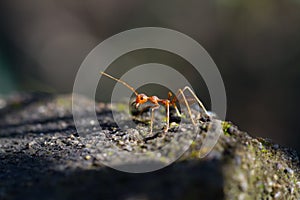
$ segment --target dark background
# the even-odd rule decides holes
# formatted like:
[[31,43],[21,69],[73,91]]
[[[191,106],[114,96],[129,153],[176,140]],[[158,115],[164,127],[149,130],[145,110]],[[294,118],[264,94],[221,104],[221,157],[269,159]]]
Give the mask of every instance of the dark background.
[[[277,143],[295,148],[300,152],[299,118],[300,60],[300,0],[256,0],[252,1],[232,0],[183,1],[175,0],[164,1],[118,0],[87,0],[83,1],[65,0],[56,1],[52,0],[35,1],[31,0],[9,0],[0,2],[0,94],[7,95],[17,91],[38,91],[56,93],[70,93],[77,70],[85,57],[97,44],[116,33],[129,29],[148,26],[155,26],[173,29],[186,34],[198,41],[209,53],[219,68],[223,78],[227,93],[228,107],[227,119],[234,122],[242,130],[247,131],[253,135],[270,138]],[[133,54],[133,60],[149,61]],[[209,105],[208,97],[203,97],[205,102]],[[121,60],[117,64],[124,64]]]

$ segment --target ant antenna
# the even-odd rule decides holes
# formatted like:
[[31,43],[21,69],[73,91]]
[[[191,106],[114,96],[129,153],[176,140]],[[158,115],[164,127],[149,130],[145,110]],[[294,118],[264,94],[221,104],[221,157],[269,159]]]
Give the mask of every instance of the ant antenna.
[[134,92],[137,97],[138,95],[138,94],[134,88],[129,85],[125,82],[110,75],[106,73],[101,71],[100,73],[116,81],[121,83]]

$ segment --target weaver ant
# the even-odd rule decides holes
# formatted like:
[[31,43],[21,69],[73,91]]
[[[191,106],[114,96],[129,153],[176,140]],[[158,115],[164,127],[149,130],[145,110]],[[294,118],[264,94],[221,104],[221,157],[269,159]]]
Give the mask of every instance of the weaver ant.
[[210,118],[210,114],[209,113],[205,108],[202,103],[190,87],[187,86],[182,89],[178,89],[176,96],[172,97],[173,96],[171,92],[168,93],[168,99],[162,99],[156,96],[146,96],[148,95],[142,93],[138,93],[135,89],[121,79],[118,79],[104,72],[99,72],[102,74],[120,83],[121,83],[129,89],[134,93],[136,97],[134,101],[136,110],[139,106],[148,102],[152,104],[152,105],[147,108],[151,108],[150,134],[152,134],[153,129],[154,111],[160,107],[160,104],[166,107],[166,127],[164,128],[164,132],[167,132],[169,130],[170,112],[170,107],[173,107],[176,111],[179,117],[181,114],[178,109],[176,103],[177,101],[178,103],[178,97],[182,95],[183,101],[188,111],[188,113],[193,124],[193,125],[197,125],[195,119],[193,119],[192,113],[188,100],[184,94],[185,91],[189,91],[193,98],[200,107],[202,111],[202,115],[204,119],[208,119]]

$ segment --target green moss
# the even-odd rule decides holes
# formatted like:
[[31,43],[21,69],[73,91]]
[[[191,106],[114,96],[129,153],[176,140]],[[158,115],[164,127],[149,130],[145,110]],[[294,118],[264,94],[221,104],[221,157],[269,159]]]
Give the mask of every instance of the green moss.
[[261,151],[263,153],[268,153],[268,150],[264,148],[262,148]]
[[63,95],[59,96],[55,99],[55,101],[56,105],[60,107],[68,108],[71,107],[72,103],[71,98],[67,98]]
[[118,103],[117,105],[116,103],[116,110],[120,112],[128,112],[127,105],[122,103]]
[[222,123],[224,135],[229,136],[231,135],[228,131],[231,126],[232,126],[229,122],[223,121],[223,123]]
[[192,151],[190,155],[190,159],[200,158],[199,157],[199,151]]

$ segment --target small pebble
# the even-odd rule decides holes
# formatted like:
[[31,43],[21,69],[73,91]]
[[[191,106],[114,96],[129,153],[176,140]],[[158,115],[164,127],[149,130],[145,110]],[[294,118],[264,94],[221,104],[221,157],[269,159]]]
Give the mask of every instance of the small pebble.
[[263,149],[263,146],[261,142],[258,142],[258,147],[260,150]]
[[134,149],[130,146],[128,145],[124,147],[124,150],[126,150],[130,152]]
[[242,191],[247,191],[248,187],[248,184],[245,177],[243,173],[239,173],[237,176],[238,181],[239,179],[240,184],[241,185],[239,185]]
[[236,127],[230,126],[228,129],[228,133],[231,134],[235,134],[237,131]]
[[187,131],[187,129],[185,128],[181,128],[182,133],[183,132]]
[[290,187],[289,190],[292,195],[294,192],[294,187]]
[[246,194],[242,193],[238,195],[238,200],[245,200],[246,198],[245,199],[245,195]]
[[279,171],[280,170],[283,168],[282,164],[278,163],[277,162],[276,167]]
[[240,156],[235,156],[235,160],[234,158],[236,164],[239,166],[239,164],[240,166],[242,161]]
[[283,172],[288,173],[292,175],[294,174],[294,171],[290,168],[288,167],[283,170],[285,171]]
[[92,156],[88,155],[86,157],[85,155],[85,160],[90,160],[92,158],[90,157]]
[[31,142],[27,144],[27,147],[28,149],[33,148],[31,147],[37,143],[35,141],[31,141]]
[[274,196],[275,199],[279,199],[277,198],[281,197],[281,192],[279,192],[281,191],[277,192]]

